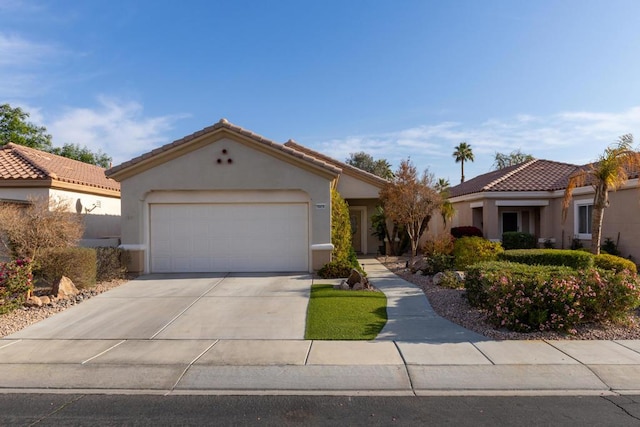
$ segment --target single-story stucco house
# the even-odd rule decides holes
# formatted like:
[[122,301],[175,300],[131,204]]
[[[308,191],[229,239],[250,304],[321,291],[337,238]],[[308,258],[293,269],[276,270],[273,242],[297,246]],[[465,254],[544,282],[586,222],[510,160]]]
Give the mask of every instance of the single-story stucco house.
[[[451,227],[472,225],[480,228],[487,239],[500,240],[505,231],[518,231],[533,234],[541,245],[547,240],[557,248],[570,248],[575,238],[589,248],[591,237],[591,224],[594,189],[589,185],[577,188],[573,192],[573,197],[564,222],[562,212],[562,204],[569,177],[580,169],[588,167],[546,160],[534,160],[484,174],[450,188],[450,200],[455,209],[455,215],[451,223]],[[638,188],[638,175],[634,174],[623,188],[610,192],[610,206],[605,211],[604,215],[602,239],[609,238],[616,242],[623,257],[631,256],[636,262],[640,261],[640,192]]]
[[0,146],[0,203],[14,203],[23,204],[38,198],[54,198],[68,202],[70,210],[84,216],[85,230],[81,244],[85,246],[117,246],[120,233],[120,183],[106,177],[103,168],[13,143]]
[[351,206],[357,249],[364,253],[375,253],[378,243],[370,238],[370,218],[374,211],[379,190],[386,181],[310,150],[292,141],[279,144],[221,119],[213,125],[107,170],[107,176],[120,182],[122,194],[122,247],[130,251],[132,272],[288,272],[317,270],[331,259],[331,189],[336,187]]

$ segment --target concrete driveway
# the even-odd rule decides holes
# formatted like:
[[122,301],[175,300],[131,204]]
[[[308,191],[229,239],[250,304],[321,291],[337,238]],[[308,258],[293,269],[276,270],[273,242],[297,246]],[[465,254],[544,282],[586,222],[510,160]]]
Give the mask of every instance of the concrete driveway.
[[306,313],[312,281],[311,274],[296,274],[234,273],[230,274],[184,274],[146,275],[131,281],[10,336],[10,338],[83,340],[100,339],[181,339],[198,340],[221,339],[304,339]]

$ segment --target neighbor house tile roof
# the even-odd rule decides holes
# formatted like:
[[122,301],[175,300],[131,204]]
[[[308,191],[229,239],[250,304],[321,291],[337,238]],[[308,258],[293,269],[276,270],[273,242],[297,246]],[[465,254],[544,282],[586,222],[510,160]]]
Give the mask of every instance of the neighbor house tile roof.
[[117,173],[142,163],[154,157],[167,153],[196,139],[222,129],[226,129],[249,138],[254,141],[297,158],[324,169],[336,175],[341,174],[341,169],[333,165],[321,160],[268,139],[262,136],[247,130],[239,126],[232,124],[225,119],[222,119],[215,124],[180,139],[164,145],[151,151],[136,157],[119,165],[113,167],[107,171],[107,176],[112,176]]
[[0,147],[0,182],[4,185],[10,185],[14,183],[35,181],[46,181],[73,184],[105,190],[120,191],[120,184],[114,180],[105,177],[105,169],[100,167],[31,148],[11,143]]
[[566,189],[569,176],[580,168],[576,165],[546,160],[536,159],[531,161],[483,174],[451,188],[449,197],[454,197],[483,192],[501,192],[552,191]]
[[388,181],[383,178],[348,164],[339,161],[309,148],[301,145],[292,140],[288,140],[284,145],[295,150],[311,156],[333,165],[345,171],[349,171],[353,174],[357,176],[373,183],[380,187],[384,186]]

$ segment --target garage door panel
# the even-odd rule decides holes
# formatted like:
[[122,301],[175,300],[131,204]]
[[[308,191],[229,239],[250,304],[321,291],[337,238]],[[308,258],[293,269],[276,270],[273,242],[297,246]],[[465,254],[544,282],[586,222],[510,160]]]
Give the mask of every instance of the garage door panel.
[[150,224],[151,272],[213,272],[308,271],[308,206],[304,203],[279,204],[150,204]]

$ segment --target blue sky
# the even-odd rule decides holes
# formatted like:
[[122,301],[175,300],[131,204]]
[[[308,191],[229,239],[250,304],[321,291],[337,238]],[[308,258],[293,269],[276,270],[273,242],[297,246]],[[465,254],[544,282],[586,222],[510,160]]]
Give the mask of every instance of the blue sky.
[[56,145],[76,143],[106,152],[118,163],[206,127],[222,118],[283,144],[288,138],[342,160],[356,150],[389,160],[395,168],[403,158],[410,157],[416,166],[458,184],[461,169],[451,156],[455,146],[465,140],[474,150],[475,162],[465,164],[466,179],[490,171],[495,153],[519,149],[536,157],[573,163],[589,163],[623,133],[633,133],[640,143],[640,0],[440,0],[324,0],[134,1],[104,0],[78,1],[0,0],[0,102],[23,107],[35,122],[46,126]]

